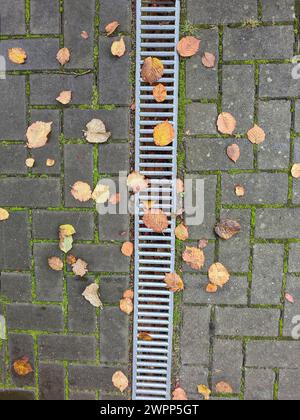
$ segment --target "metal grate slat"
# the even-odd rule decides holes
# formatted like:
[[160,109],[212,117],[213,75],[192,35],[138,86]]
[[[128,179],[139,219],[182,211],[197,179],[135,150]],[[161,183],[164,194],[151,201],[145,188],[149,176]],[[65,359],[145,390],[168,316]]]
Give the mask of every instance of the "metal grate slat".
[[[175,231],[177,159],[177,138],[168,147],[156,147],[153,141],[153,130],[156,125],[167,120],[172,123],[176,133],[178,124],[178,96],[179,62],[176,46],[179,40],[180,0],[137,0],[136,84],[136,153],[135,170],[146,176],[149,181],[149,189],[136,196],[135,237],[135,302],[133,352],[133,382],[132,396],[133,400],[158,399],[170,400],[173,327],[173,293],[167,290],[164,281],[165,274],[175,271]],[[141,68],[146,57],[158,57],[165,65],[165,73],[159,82],[165,84],[168,92],[166,101],[159,105],[154,99],[152,93],[153,87],[141,80]],[[168,215],[169,227],[161,235],[146,228],[143,222],[144,208],[143,203],[146,199],[155,201],[154,208],[160,208]],[[146,332],[152,336],[152,342],[139,340],[139,332]]]

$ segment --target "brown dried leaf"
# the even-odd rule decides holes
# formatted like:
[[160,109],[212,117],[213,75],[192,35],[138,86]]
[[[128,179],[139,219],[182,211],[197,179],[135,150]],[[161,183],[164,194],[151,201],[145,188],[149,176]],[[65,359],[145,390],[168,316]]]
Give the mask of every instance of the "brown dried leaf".
[[82,296],[94,306],[94,307],[103,309],[103,306],[98,294],[99,287],[96,283],[92,283],[94,284],[89,285],[82,294]]
[[180,276],[178,274],[174,273],[167,273],[164,280],[167,286],[166,287],[171,291],[175,293],[176,292],[184,290],[184,283]]
[[48,141],[48,137],[52,130],[52,126],[53,122],[45,123],[47,122],[37,121],[29,126],[27,130],[26,136],[28,141],[27,143],[27,147],[31,149],[40,148],[46,145],[47,141]]
[[154,83],[161,79],[164,73],[164,66],[161,60],[157,58],[149,57],[147,57],[144,61],[144,62],[141,73],[142,79],[146,82],[152,85]]
[[294,164],[292,168],[291,173],[293,177],[293,178],[298,179],[300,178],[300,164]]
[[78,276],[83,277],[88,273],[88,269],[87,268],[88,264],[83,260],[82,259],[78,259],[73,265],[72,263],[72,270],[74,274]]
[[230,279],[230,275],[228,271],[225,266],[224,266],[220,263],[215,263],[209,267],[208,276],[211,283],[217,286],[222,288]]
[[105,29],[107,36],[109,36],[113,34],[120,25],[121,24],[117,21],[114,21],[106,25]]
[[92,197],[92,192],[90,186],[86,183],[81,181],[77,181],[73,186],[71,192],[72,196],[77,200],[81,202],[85,202],[89,201]]
[[201,384],[201,385],[198,386],[198,393],[202,395],[203,396],[205,400],[209,400],[210,399],[211,391],[207,386]]
[[8,219],[9,219],[10,216],[8,211],[2,208],[0,208],[0,221],[4,221]]
[[126,47],[123,36],[121,39],[117,41],[114,41],[111,47],[111,52],[113,56],[116,56],[120,58],[125,55],[126,49]]
[[237,124],[235,119],[230,113],[224,112],[218,116],[218,117],[217,123],[218,131],[223,134],[225,134],[232,135],[234,132],[236,128]]
[[160,209],[151,209],[149,210],[145,210],[145,215],[144,213],[143,221],[145,225],[148,229],[152,229],[153,231],[157,233],[161,233],[168,228],[169,222],[168,224],[168,219],[165,213]]
[[133,255],[134,247],[133,243],[131,242],[125,242],[122,246],[121,251],[124,256],[131,257]]
[[156,101],[156,102],[160,103],[164,102],[167,98],[167,91],[166,87],[162,84],[157,84],[153,89],[153,96]]
[[123,293],[123,298],[133,300],[134,296],[134,294],[133,290],[129,289],[127,290]]
[[27,158],[29,159],[26,159],[25,164],[28,168],[32,168],[33,167],[35,163],[35,159],[31,158]]
[[182,223],[176,227],[175,232],[176,238],[182,241],[184,241],[188,239],[189,237],[189,232],[187,227]]
[[206,238],[204,238],[200,240],[198,244],[198,248],[203,250],[204,249],[208,246],[209,242]]
[[244,197],[246,192],[245,189],[245,187],[241,185],[236,185],[235,188],[235,192],[236,196],[240,197]]
[[9,48],[8,50],[8,54],[9,60],[15,64],[24,64],[27,58],[27,55],[23,48]]
[[213,68],[215,67],[216,59],[215,55],[209,52],[205,52],[203,56],[202,57],[202,64],[207,68]]
[[50,268],[55,271],[62,271],[64,266],[63,261],[58,257],[52,257],[48,259],[48,263]]
[[195,270],[201,270],[201,268],[203,268],[205,261],[205,256],[202,250],[198,248],[192,247],[186,247],[186,248],[183,254],[183,259],[189,266]]
[[120,300],[120,307],[121,311],[129,315],[133,312],[134,308],[132,299],[126,298],[124,298]]
[[254,127],[248,131],[247,135],[250,142],[254,144],[260,144],[265,141],[266,137],[266,135],[263,129],[257,125],[254,125]]
[[148,187],[148,180],[144,177],[146,176],[142,175],[138,172],[135,171],[128,175],[127,181],[127,185],[134,193],[138,193],[143,191],[147,189]]
[[228,146],[227,150],[227,154],[230,159],[234,162],[236,163],[239,160],[240,156],[240,149],[238,145],[237,144],[233,144],[229,146]]
[[154,136],[154,143],[158,146],[166,146],[172,143],[175,137],[175,131],[173,125],[167,121],[164,122],[159,124],[154,128],[153,138]]
[[209,283],[206,288],[206,292],[212,294],[216,293],[218,290],[218,286],[213,284]]
[[225,220],[222,220],[216,225],[215,230],[216,234],[221,238],[225,240],[229,240],[230,239],[241,231],[241,225],[236,221],[228,219],[223,219]]
[[66,64],[70,61],[71,56],[70,51],[68,48],[63,48],[59,50],[56,57],[58,61],[62,66]]
[[66,262],[67,260],[67,264],[72,265],[76,263],[77,259],[74,255],[69,254],[67,257]]
[[16,374],[23,377],[33,372],[33,370],[31,365],[29,362],[29,357],[25,356],[24,357],[18,360],[17,360],[13,363],[13,367]]
[[66,105],[70,103],[72,99],[72,91],[62,91],[56,99],[59,102],[64,105]]
[[187,36],[183,38],[182,38],[177,45],[177,50],[180,56],[183,57],[190,57],[196,54],[199,50],[201,41],[198,39],[192,36]]
[[216,392],[220,394],[233,394],[233,390],[231,386],[227,383],[225,382],[219,382],[216,386]]
[[123,372],[119,371],[118,371],[116,372],[115,372],[112,378],[112,382],[114,386],[122,392],[123,392],[128,388],[129,384],[127,377],[125,376]]
[[145,332],[140,332],[138,335],[138,339],[142,341],[153,341],[153,339],[151,335]]
[[188,398],[186,392],[180,387],[179,387],[175,389],[172,394],[172,400],[188,400]]

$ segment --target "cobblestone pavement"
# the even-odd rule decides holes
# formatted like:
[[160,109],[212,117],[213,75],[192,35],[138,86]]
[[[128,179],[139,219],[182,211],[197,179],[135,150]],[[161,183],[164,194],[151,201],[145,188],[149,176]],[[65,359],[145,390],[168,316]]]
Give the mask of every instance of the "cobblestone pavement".
[[[185,118],[181,115],[185,128],[182,132],[182,144],[187,154],[181,171],[205,179],[205,220],[202,226],[191,229],[191,240],[209,239],[209,245],[205,251],[207,261],[205,271],[214,260],[224,263],[232,273],[232,281],[215,295],[206,295],[207,273],[198,274],[183,266],[186,287],[182,304],[182,335],[178,342],[181,365],[178,363],[182,385],[191,397],[198,400],[197,384],[207,384],[213,391],[214,398],[252,399],[300,399],[300,342],[291,338],[300,314],[300,227],[300,184],[290,176],[291,165],[300,161],[300,81],[292,78],[292,57],[299,54],[298,20],[295,11],[299,14],[299,5],[293,0],[210,0],[186,0],[182,29],[184,33],[198,35],[202,41],[201,51],[213,52],[218,57],[218,68],[213,71],[204,68],[201,63],[201,53],[182,65],[182,76],[181,104],[186,106]],[[212,229],[219,218],[230,218],[241,221],[242,234],[227,242],[216,239]],[[216,116],[221,110],[231,112],[238,121],[238,136],[234,139],[218,135],[215,126]],[[253,147],[245,135],[255,122],[266,130],[267,140],[262,145]],[[241,146],[241,158],[236,165],[226,157],[226,147],[234,141]],[[217,395],[215,385],[223,380],[232,386],[234,395]],[[239,183],[246,187],[245,198],[235,197],[234,188]],[[294,306],[285,300],[285,292],[296,298]]]
[[[131,70],[130,54],[131,34],[131,0],[0,0],[1,26],[0,54],[6,58],[8,47],[23,47],[29,56],[24,66],[17,66],[7,60],[7,80],[0,80],[0,206],[10,211],[10,220],[0,223],[0,264],[1,278],[0,313],[6,318],[8,340],[0,340],[0,399],[108,399],[123,398],[112,388],[112,373],[119,368],[128,375],[129,350],[128,317],[118,309],[119,300],[129,284],[129,259],[121,256],[120,245],[129,235],[129,220],[127,216],[99,216],[93,205],[80,203],[71,196],[70,189],[74,182],[81,180],[95,186],[100,178],[119,174],[120,170],[129,171],[129,140],[130,136]],[[66,268],[63,274],[48,269],[47,259],[54,255],[60,256],[57,238],[59,224],[71,223],[77,231],[73,253],[89,263],[89,280],[74,278]],[[28,151],[24,146],[25,134],[30,121],[54,121],[50,142],[44,148]],[[84,141],[82,131],[92,118],[101,118],[113,135],[108,145],[93,146]],[[120,22],[120,32],[126,36],[127,54],[119,61],[110,54],[111,39],[104,36],[104,26],[115,19]],[[100,284],[100,292],[105,306],[101,314],[80,296],[88,283],[95,281]],[[28,356],[35,372],[23,378],[15,376],[11,363],[24,355]],[[55,55],[63,45],[72,51],[71,62],[61,69]],[[63,108],[55,99],[62,90],[73,90],[72,104]],[[31,155],[37,162],[32,170],[27,169],[25,161]],[[46,167],[46,161],[49,157],[57,162],[54,167]],[[81,37],[81,31],[89,32],[88,40]]]

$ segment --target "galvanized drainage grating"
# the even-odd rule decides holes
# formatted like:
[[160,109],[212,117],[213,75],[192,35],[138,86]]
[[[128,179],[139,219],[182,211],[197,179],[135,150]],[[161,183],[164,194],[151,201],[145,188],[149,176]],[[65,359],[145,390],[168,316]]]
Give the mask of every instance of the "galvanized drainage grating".
[[[175,270],[175,239],[174,235],[175,223],[176,201],[177,149],[177,138],[169,147],[156,147],[153,141],[153,128],[159,123],[167,120],[173,124],[177,133],[179,58],[175,48],[179,39],[180,9],[180,0],[137,0],[136,94],[136,170],[147,177],[150,182],[148,190],[136,197],[136,207],[138,211],[135,220],[135,303],[133,365],[133,400],[147,400],[151,399],[164,400],[170,399],[173,321],[173,294],[166,289],[164,281],[165,274]],[[159,58],[164,62],[165,72],[161,81],[167,88],[168,96],[166,101],[160,105],[153,99],[152,92],[153,88],[141,79],[141,69],[144,59],[149,56]],[[143,200],[154,200],[156,208],[160,208],[169,214],[169,228],[162,234],[155,234],[143,224]],[[150,333],[153,341],[143,341],[138,338],[140,332]]]

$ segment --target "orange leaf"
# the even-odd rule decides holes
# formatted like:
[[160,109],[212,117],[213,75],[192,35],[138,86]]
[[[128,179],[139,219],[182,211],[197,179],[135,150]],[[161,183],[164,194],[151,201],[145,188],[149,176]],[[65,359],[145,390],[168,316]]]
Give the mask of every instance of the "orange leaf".
[[167,91],[166,87],[162,84],[158,84],[158,85],[154,87],[153,92],[153,96],[156,101],[156,102],[160,103],[164,102],[167,98]]
[[112,22],[107,25],[106,25],[105,29],[107,36],[108,36],[112,35],[115,31],[120,25],[121,24],[117,21],[114,21]]
[[208,272],[208,276],[211,283],[217,286],[222,288],[230,279],[230,275],[227,269],[220,263],[216,263],[212,265],[211,265]]
[[23,48],[11,48],[9,49],[8,50],[8,54],[9,60],[15,64],[24,64],[27,58],[27,55]]
[[231,386],[227,383],[225,382],[221,382],[216,385],[216,389],[217,393],[222,394],[233,394],[233,390]]
[[50,268],[55,271],[62,271],[64,265],[62,260],[58,257],[52,257],[48,259],[48,263]]
[[134,294],[133,290],[129,289],[127,290],[123,293],[123,298],[128,299],[129,299],[133,300],[134,296]]
[[175,389],[172,394],[172,400],[188,400],[188,398],[185,391],[180,387],[179,387]]
[[150,84],[152,84],[156,82],[160,79],[161,79],[164,73],[164,66],[162,62],[162,61],[157,58],[149,57],[147,57],[144,61],[144,63],[141,72],[142,79],[146,82]]
[[122,246],[121,251],[124,256],[131,257],[133,255],[134,247],[133,243],[131,242],[125,242]]
[[215,55],[211,53],[207,52],[206,51],[202,57],[202,63],[205,67],[210,68],[211,68],[215,67],[216,59]]
[[70,50],[67,48],[63,48],[59,50],[56,57],[58,61],[61,65],[63,65],[67,64],[70,60],[71,54],[70,55]]
[[116,56],[120,58],[120,57],[124,56],[124,55],[126,51],[126,47],[123,36],[121,39],[117,41],[114,41],[111,47],[111,51],[112,55]]
[[27,130],[26,136],[28,141],[27,143],[27,147],[31,149],[40,148],[46,145],[47,141],[48,141],[48,137],[52,130],[52,122],[47,123],[45,122],[39,121],[30,125],[28,129]]
[[292,168],[291,175],[292,173],[292,175],[295,179],[299,179],[300,177],[300,164],[294,164]]
[[92,192],[90,186],[86,183],[79,181],[73,185],[71,192],[72,196],[77,200],[81,202],[85,202],[89,201],[92,197]]
[[58,97],[55,99],[59,102],[64,105],[66,105],[70,103],[72,98],[72,91],[62,91]]
[[159,124],[154,128],[154,143],[158,146],[166,146],[172,143],[175,137],[175,131],[173,125],[167,121],[164,122]]
[[202,250],[198,248],[192,247],[186,247],[186,249],[183,254],[183,260],[192,268],[199,271],[204,266],[205,260],[205,256]]
[[176,238],[182,241],[184,241],[188,239],[189,237],[189,232],[187,227],[182,223],[176,227],[175,232]]
[[216,225],[215,230],[216,234],[221,238],[225,240],[229,240],[230,239],[241,231],[241,225],[236,221],[228,219],[223,219],[225,220],[222,220]]
[[254,125],[254,127],[248,131],[247,135],[250,142],[254,144],[260,144],[265,141],[266,137],[264,130],[257,125]]
[[175,273],[170,273],[166,274],[164,281],[166,284],[168,289],[173,292],[176,292],[184,290],[184,285],[183,281],[180,276]]
[[168,224],[168,219],[165,213],[160,209],[151,209],[149,210],[145,210],[145,215],[144,213],[143,221],[146,227],[153,230],[153,231],[157,233],[161,233],[168,228],[169,222]]
[[227,150],[227,154],[230,159],[234,162],[236,163],[239,160],[240,156],[240,149],[238,145],[237,144],[233,144],[229,146],[228,146]]
[[237,124],[235,119],[230,113],[224,112],[218,116],[217,125],[218,129],[220,133],[225,134],[231,135],[234,133]]
[[13,364],[14,371],[15,371],[17,375],[22,376],[26,376],[31,373],[33,372],[32,366],[31,366],[29,362],[29,358],[26,356],[23,357],[23,358],[16,361]]
[[205,400],[209,400],[210,399],[211,391],[207,386],[203,385],[199,385],[198,388],[198,393],[202,395],[203,396]]
[[124,298],[120,300],[120,307],[121,311],[129,315],[133,312],[134,309],[132,299],[126,298]]
[[180,40],[177,46],[177,50],[181,57],[190,57],[196,54],[199,50],[201,41],[198,39],[192,36],[186,36]]
[[138,335],[139,340],[144,341],[153,341],[153,339],[151,335],[145,332],[140,332]]
[[129,383],[127,378],[122,371],[118,371],[116,372],[115,372],[112,378],[112,382],[114,386],[122,392],[124,392],[128,387]]
[[180,194],[184,192],[184,183],[181,179],[177,179],[176,184],[176,190],[177,194]]
[[213,294],[217,292],[218,290],[218,286],[215,285],[210,283],[210,284],[207,285],[206,292],[209,293]]
[[241,185],[236,185],[235,188],[235,194],[239,197],[244,197],[245,195],[245,187]]
[[67,256],[67,264],[72,265],[76,263],[77,259],[75,256],[70,254],[70,255]]

